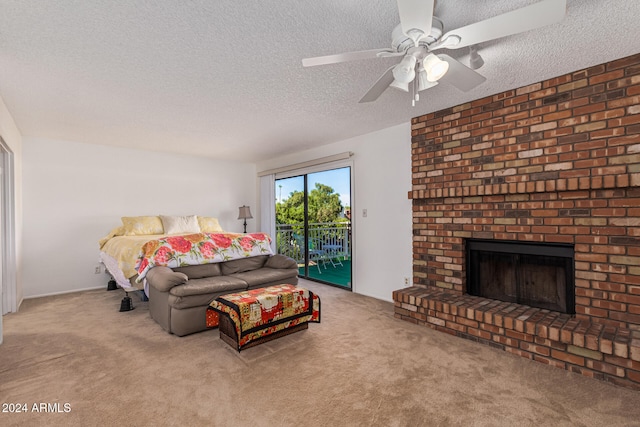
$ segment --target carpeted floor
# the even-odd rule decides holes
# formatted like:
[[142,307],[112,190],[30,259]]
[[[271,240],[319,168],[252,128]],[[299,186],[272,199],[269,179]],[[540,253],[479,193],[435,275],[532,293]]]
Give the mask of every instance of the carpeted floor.
[[[27,404],[28,413],[0,413],[0,425],[119,426],[199,426],[636,426],[640,425],[640,393],[533,362],[494,349],[392,318],[392,304],[303,280],[300,284],[318,293],[322,300],[322,324],[311,324],[307,330],[237,353],[219,339],[217,329],[181,338],[169,335],[150,319],[146,305],[135,298],[135,311],[118,313],[122,291],[92,291],[25,301],[19,313],[4,316],[4,342],[0,347],[0,404]],[[32,412],[33,404],[58,403],[60,412]]]

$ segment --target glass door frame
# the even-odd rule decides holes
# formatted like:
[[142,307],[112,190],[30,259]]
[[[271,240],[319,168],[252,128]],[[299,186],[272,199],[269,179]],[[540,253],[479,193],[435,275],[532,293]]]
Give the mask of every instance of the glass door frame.
[[[336,161],[277,173],[273,175],[273,195],[272,200],[276,200],[277,196],[275,192],[278,180],[300,176],[303,176],[304,206],[304,220],[303,224],[304,230],[304,274],[303,278],[343,289],[353,291],[354,289],[355,267],[355,228],[353,212],[355,212],[354,201],[354,169],[353,160],[348,160]],[[309,207],[308,194],[308,175],[316,173],[329,171],[344,168],[349,168],[350,204],[351,213],[349,231],[349,254],[351,262],[350,279],[347,286],[344,286],[310,276],[309,271],[309,222],[308,211]],[[275,222],[275,202],[273,205],[273,212],[274,232],[276,231]]]

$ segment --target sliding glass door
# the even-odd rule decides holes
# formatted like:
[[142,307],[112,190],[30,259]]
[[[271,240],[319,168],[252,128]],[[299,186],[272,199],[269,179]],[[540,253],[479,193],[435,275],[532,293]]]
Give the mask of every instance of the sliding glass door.
[[276,244],[278,252],[289,256],[297,260],[301,277],[345,288],[351,289],[352,276],[351,271],[352,255],[351,246],[351,167],[342,167],[281,178],[275,180],[276,218]]

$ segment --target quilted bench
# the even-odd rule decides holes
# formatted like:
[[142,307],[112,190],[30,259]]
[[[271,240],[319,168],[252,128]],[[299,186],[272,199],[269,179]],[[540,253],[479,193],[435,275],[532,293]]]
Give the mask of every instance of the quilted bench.
[[224,295],[217,298],[211,302],[207,310],[207,323],[211,325],[218,323],[220,338],[235,349],[239,351],[303,329],[307,329],[309,322],[320,322],[320,300],[317,295],[306,289],[287,284],[283,284]]

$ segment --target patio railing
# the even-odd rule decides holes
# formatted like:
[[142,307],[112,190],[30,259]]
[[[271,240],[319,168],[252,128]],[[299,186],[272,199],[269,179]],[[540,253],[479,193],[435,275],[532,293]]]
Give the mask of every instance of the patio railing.
[[[308,223],[308,234],[309,250],[317,250],[330,251],[333,256],[347,257],[351,252],[351,222],[330,222],[328,223]],[[276,244],[277,252],[291,257],[300,263],[304,263],[304,252],[302,249],[304,245],[304,228],[303,224],[276,224]]]

